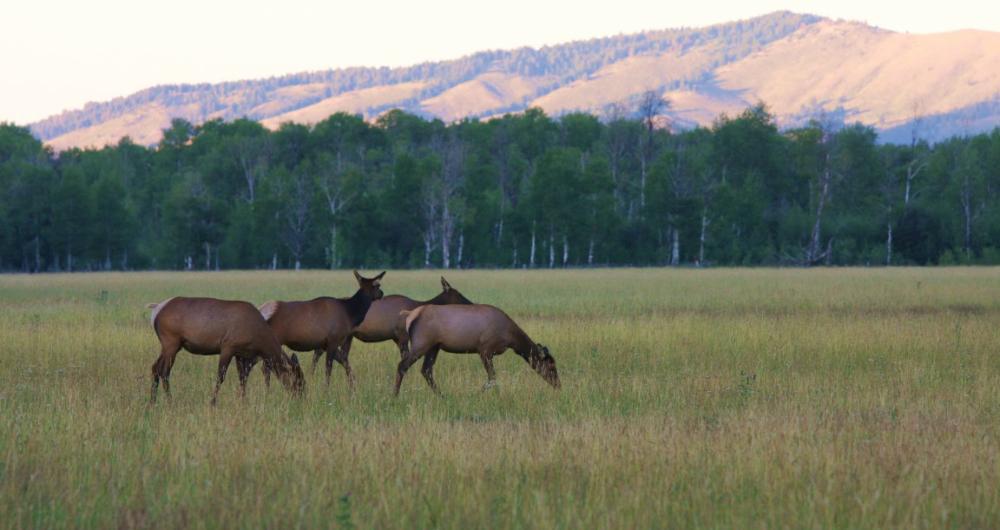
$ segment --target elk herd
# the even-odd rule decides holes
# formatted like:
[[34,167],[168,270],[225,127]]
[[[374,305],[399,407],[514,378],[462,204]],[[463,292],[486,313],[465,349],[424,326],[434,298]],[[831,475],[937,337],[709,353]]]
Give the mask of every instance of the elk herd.
[[169,377],[176,355],[182,348],[195,355],[219,355],[219,363],[211,403],[215,404],[230,363],[235,359],[239,378],[241,395],[245,397],[247,380],[253,367],[261,361],[265,382],[269,385],[272,372],[292,395],[301,395],[305,387],[305,378],[297,354],[287,355],[282,347],[298,352],[314,352],[312,371],[325,353],[325,379],[329,385],[334,360],[343,367],[351,392],[357,384],[348,359],[354,338],[367,343],[394,341],[400,353],[393,393],[398,396],[403,377],[411,365],[423,357],[421,373],[432,390],[439,393],[432,373],[439,351],[478,354],[487,373],[486,390],[496,383],[493,358],[511,348],[554,388],[560,387],[556,363],[546,347],[533,341],[505,312],[493,306],[473,303],[441,277],[442,292],[430,300],[418,301],[402,295],[383,296],[381,285],[385,272],[369,279],[353,271],[359,287],[353,296],[345,298],[321,297],[306,301],[268,301],[258,308],[247,302],[203,298],[175,297],[146,306],[151,310],[151,322],[161,346],[160,355],[152,367],[151,402],[155,402],[160,383],[166,394],[170,395]]

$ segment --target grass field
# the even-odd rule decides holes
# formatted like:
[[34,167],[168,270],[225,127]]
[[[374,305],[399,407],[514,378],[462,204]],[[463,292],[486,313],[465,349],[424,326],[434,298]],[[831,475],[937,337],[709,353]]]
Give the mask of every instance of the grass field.
[[[180,353],[171,378],[174,399],[148,407],[149,370],[159,351],[144,303],[182,294],[262,301],[351,294],[354,288],[350,272],[137,273],[0,277],[0,527],[313,528],[681,528],[997,528],[1000,520],[1000,268],[959,269],[467,271],[446,273],[449,281],[471,299],[505,308],[533,338],[549,346],[559,365],[563,390],[554,392],[512,351],[496,359],[499,387],[482,393],[485,374],[477,356],[441,353],[435,373],[445,397],[434,397],[416,368],[410,370],[398,400],[389,395],[398,355],[390,344],[354,344],[352,359],[360,386],[351,397],[339,366],[329,389],[307,367],[307,395],[295,401],[278,385],[266,391],[258,368],[251,376],[247,402],[240,401],[235,368],[231,369],[216,408],[208,406],[217,360]],[[388,272],[384,290],[428,298],[439,291],[437,272]]]

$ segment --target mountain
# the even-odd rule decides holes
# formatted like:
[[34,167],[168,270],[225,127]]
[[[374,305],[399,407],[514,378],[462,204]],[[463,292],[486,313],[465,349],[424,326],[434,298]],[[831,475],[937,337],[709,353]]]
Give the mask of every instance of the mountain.
[[757,18],[701,28],[671,29],[587,40],[547,47],[482,52],[451,61],[431,62],[403,68],[347,68],[217,84],[158,86],[127,96],[56,115],[31,125],[33,132],[57,150],[77,146],[100,146],[126,135],[141,144],[154,144],[174,117],[198,123],[215,118],[230,119],[247,116],[275,129],[283,122],[314,123],[337,111],[357,113],[371,119],[392,108],[449,121],[470,117],[486,118],[537,106],[554,115],[575,111],[606,113],[609,108],[628,111],[644,91],[657,90],[672,102],[669,117],[676,126],[708,125],[722,113],[734,113],[760,101],[767,103],[783,125],[792,126],[823,114],[873,125],[890,141],[908,141],[913,132],[932,141],[957,134],[977,132],[1000,125],[1000,34],[973,30],[937,34],[919,35],[892,32],[863,24],[781,11]]

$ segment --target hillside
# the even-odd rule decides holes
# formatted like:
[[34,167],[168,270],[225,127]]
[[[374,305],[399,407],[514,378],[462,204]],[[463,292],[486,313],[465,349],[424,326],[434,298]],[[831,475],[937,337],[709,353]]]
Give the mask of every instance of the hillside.
[[99,146],[127,135],[142,145],[155,143],[171,118],[180,117],[197,123],[214,118],[232,119],[246,115],[276,129],[282,122],[314,123],[335,112],[357,113],[371,119],[392,107],[448,121],[469,117],[488,117],[536,106],[554,115],[577,110],[601,113],[614,103],[629,107],[644,90],[659,90],[672,101],[671,117],[679,126],[708,125],[722,112],[731,113],[764,100],[785,125],[794,125],[823,111],[876,126],[890,139],[909,138],[913,117],[921,117],[921,136],[931,139],[992,128],[1000,123],[1000,34],[977,31],[922,35],[896,33],[860,24],[780,11],[757,18],[702,28],[654,31],[596,39],[540,48],[482,52],[455,60],[421,64],[404,68],[349,68],[219,84],[161,86],[45,119],[30,126],[36,135],[58,150],[75,146]]
[[[855,23],[823,22],[804,29],[741,61],[720,68],[716,73],[720,87],[742,93],[744,99],[767,101],[787,120],[816,108],[830,110],[842,108],[848,120],[859,121],[883,129],[903,126],[915,116],[942,116],[974,104],[995,99],[1000,91],[1000,34],[976,31],[967,31],[927,35],[910,35],[879,30]],[[961,133],[962,124],[942,122],[926,133],[938,137]],[[1000,114],[992,114],[982,124],[989,129],[999,123]]]

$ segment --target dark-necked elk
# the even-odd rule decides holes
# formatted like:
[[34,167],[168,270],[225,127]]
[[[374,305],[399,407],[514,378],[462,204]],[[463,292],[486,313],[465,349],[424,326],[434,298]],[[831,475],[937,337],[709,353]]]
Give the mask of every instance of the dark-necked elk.
[[314,351],[318,357],[324,350],[328,354],[326,362],[326,381],[329,385],[334,359],[344,367],[350,388],[354,389],[354,376],[348,360],[350,339],[354,331],[363,321],[373,302],[384,296],[379,286],[385,271],[372,278],[364,278],[358,272],[353,271],[360,288],[351,298],[320,297],[309,301],[274,301],[263,304],[260,308],[260,312],[269,324],[279,342],[295,351]]
[[547,382],[556,388],[560,387],[556,363],[546,347],[533,341],[508,315],[498,308],[488,305],[468,305],[427,305],[400,313],[405,331],[405,339],[408,345],[398,366],[394,394],[398,395],[405,372],[420,356],[425,356],[421,371],[428,384],[437,393],[437,387],[433,378],[433,367],[440,350],[455,353],[478,353],[488,376],[488,380],[484,389],[492,386],[496,382],[492,358],[511,348],[527,362]]
[[[406,345],[399,332],[398,326],[401,311],[412,310],[425,305],[432,305],[473,304],[441,276],[442,292],[433,298],[425,301],[418,301],[403,295],[388,295],[374,302],[371,306],[361,325],[354,330],[353,337],[363,342],[370,343],[381,342],[390,340],[394,341],[402,354]],[[314,359],[313,365],[314,369],[319,358],[318,354]],[[350,347],[350,338],[345,348],[349,353]]]
[[152,309],[151,322],[161,344],[161,354],[152,367],[151,402],[155,402],[159,382],[163,382],[164,391],[170,396],[169,376],[177,353],[182,348],[195,355],[220,355],[216,382],[211,403],[216,403],[219,390],[231,361],[236,358],[242,393],[244,397],[247,377],[257,360],[262,359],[266,368],[276,373],[285,387],[298,396],[304,389],[304,378],[297,356],[288,357],[259,311],[251,303],[207,298],[174,297],[147,307]]

